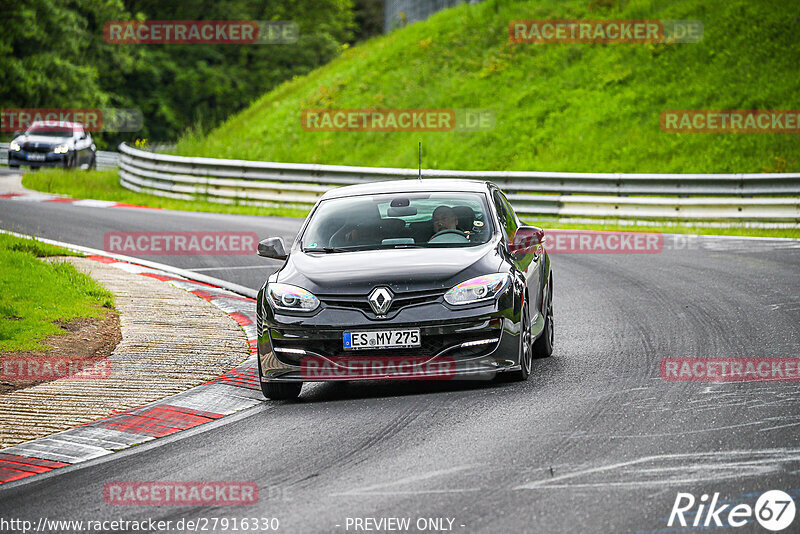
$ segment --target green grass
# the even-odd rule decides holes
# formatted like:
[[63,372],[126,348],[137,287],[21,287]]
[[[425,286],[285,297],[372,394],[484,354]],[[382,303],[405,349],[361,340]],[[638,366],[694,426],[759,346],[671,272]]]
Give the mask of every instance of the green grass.
[[88,276],[78,271],[70,264],[59,262],[50,263],[37,259],[44,256],[76,255],[65,250],[28,239],[20,238],[6,234],[0,234],[0,352],[34,350],[48,350],[40,342],[48,336],[65,332],[54,321],[68,321],[81,317],[103,317],[114,305],[114,295]]
[[[800,109],[800,10],[795,3],[782,0],[540,0],[529,2],[489,0],[475,5],[464,4],[348,50],[327,65],[275,88],[205,137],[187,135],[175,149],[181,155],[289,162],[400,167],[417,167],[417,140],[423,140],[425,167],[437,169],[684,173],[784,172],[800,170],[800,135],[775,133],[664,133],[659,126],[660,111],[672,109]],[[670,44],[511,44],[508,39],[508,22],[517,19],[602,19],[702,20],[705,36],[700,43]],[[474,133],[333,133],[307,132],[300,127],[301,110],[311,108],[481,108],[494,110],[498,121],[493,130]]]
[[44,169],[34,173],[30,171],[24,175],[22,184],[27,188],[44,192],[68,195],[75,198],[113,201],[123,203],[167,209],[236,214],[272,216],[304,217],[309,210],[285,207],[261,207],[223,204],[205,201],[190,201],[167,198],[131,191],[120,186],[117,170],[89,171],[54,169]]
[[[664,133],[659,126],[660,112],[671,109],[800,109],[800,10],[795,3],[778,0],[542,0],[530,1],[488,0],[474,5],[464,4],[346,50],[329,64],[279,86],[205,136],[188,133],[174,150],[180,155],[285,162],[400,167],[417,167],[417,140],[423,140],[424,166],[431,169],[684,173],[800,172],[800,135],[772,133]],[[705,36],[700,43],[644,44],[513,44],[508,41],[508,22],[519,19],[631,19],[702,20]],[[472,108],[493,110],[498,121],[493,129],[481,132],[403,133],[341,133],[307,132],[300,127],[301,112],[310,108]],[[119,186],[115,171],[78,173],[55,170],[26,174],[23,184],[36,190],[171,209],[262,215],[305,216],[306,209],[268,208],[166,199],[129,191]],[[665,226],[662,231],[740,235],[798,236],[796,230]],[[619,229],[619,225],[558,223],[563,228]],[[635,226],[635,231],[659,228]]]
[[74,252],[42,242],[37,239],[20,238],[15,236],[4,233],[0,233],[0,250],[19,252],[31,255],[37,257],[68,256],[83,257],[83,254]]

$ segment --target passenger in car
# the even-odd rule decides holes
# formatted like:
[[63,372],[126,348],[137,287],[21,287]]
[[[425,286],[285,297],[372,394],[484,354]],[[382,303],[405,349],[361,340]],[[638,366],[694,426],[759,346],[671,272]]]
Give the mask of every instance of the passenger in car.
[[457,230],[458,219],[454,210],[448,206],[442,205],[435,209],[432,216],[432,221],[434,234],[446,229]]

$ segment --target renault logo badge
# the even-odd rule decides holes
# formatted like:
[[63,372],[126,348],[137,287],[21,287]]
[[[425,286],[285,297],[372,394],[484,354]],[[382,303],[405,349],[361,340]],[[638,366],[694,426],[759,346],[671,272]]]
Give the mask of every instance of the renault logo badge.
[[392,293],[387,287],[377,287],[369,295],[368,299],[371,306],[376,315],[385,315],[391,305],[392,299]]

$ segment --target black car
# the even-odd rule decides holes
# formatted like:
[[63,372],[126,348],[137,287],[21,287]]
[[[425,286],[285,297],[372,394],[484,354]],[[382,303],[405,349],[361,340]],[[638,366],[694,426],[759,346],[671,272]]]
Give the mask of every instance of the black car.
[[540,228],[522,225],[502,191],[490,182],[458,180],[401,180],[337,188],[326,193],[309,214],[288,253],[279,236],[261,241],[258,255],[286,261],[260,289],[257,302],[258,362],[263,394],[272,400],[298,397],[304,381],[354,380],[488,378],[502,372],[524,381],[529,376],[533,358],[550,356],[553,349],[553,281],[549,257],[542,244],[544,233]]
[[96,168],[96,147],[91,136],[80,123],[69,122],[33,122],[26,131],[12,140],[9,146],[8,163],[11,168],[17,168],[21,166],[28,166],[32,168],[45,167],[83,168],[92,169]]

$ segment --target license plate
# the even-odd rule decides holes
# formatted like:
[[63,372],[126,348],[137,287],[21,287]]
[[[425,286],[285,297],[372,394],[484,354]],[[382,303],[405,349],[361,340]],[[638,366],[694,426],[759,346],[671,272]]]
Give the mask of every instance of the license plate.
[[386,330],[380,331],[344,332],[344,349],[347,350],[418,347],[421,346],[421,338],[419,329],[409,329],[405,330]]
[[27,155],[27,159],[33,161],[44,161],[47,155],[43,154],[34,153],[30,153],[28,154]]

